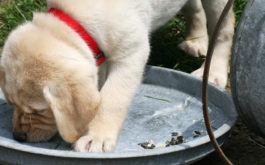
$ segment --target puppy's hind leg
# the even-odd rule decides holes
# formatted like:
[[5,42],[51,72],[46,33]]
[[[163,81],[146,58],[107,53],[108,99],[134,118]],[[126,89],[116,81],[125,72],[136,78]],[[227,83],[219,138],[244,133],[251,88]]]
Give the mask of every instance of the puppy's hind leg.
[[[231,53],[232,41],[233,41],[234,27],[235,20],[233,11],[231,10],[227,16],[222,26],[216,43],[211,65],[209,77],[209,82],[210,82],[216,85],[224,88],[226,86],[227,82],[227,78],[229,59]],[[205,10],[207,16],[209,33],[211,35],[224,8],[227,2],[227,0],[202,0],[203,6]],[[199,69],[193,72],[192,74],[198,77],[202,77],[203,75],[204,65],[202,65]]]
[[186,20],[187,21],[188,35],[185,40],[179,46],[179,48],[188,54],[196,57],[206,55],[208,46],[208,36],[206,24],[206,18],[203,7],[202,6],[201,0],[189,0],[182,10]]

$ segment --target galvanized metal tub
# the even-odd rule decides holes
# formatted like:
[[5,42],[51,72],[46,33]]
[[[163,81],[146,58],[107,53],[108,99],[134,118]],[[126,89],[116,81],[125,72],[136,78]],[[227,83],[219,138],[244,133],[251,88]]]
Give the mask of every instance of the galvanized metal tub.
[[247,126],[259,134],[265,137],[265,0],[250,0],[245,8],[244,12],[241,18],[237,31],[233,48],[233,53],[231,63],[231,83],[232,93],[236,108],[242,118]]
[[[111,153],[78,153],[71,150],[71,145],[63,142],[58,135],[49,142],[32,144],[26,143],[20,143],[12,139],[12,107],[8,106],[3,99],[3,95],[1,95],[0,118],[0,162],[4,162],[12,164],[39,165],[55,164],[66,165],[85,165],[89,164],[98,165],[106,164],[121,165],[127,164],[148,165],[159,164],[163,165],[172,164],[188,164],[200,159],[214,151],[214,150],[205,131],[201,106],[201,81],[187,74],[168,69],[156,67],[147,67],[145,76],[142,84],[139,88],[130,108],[124,127],[120,135],[117,146],[115,151]],[[237,116],[232,99],[226,91],[209,85],[209,102],[210,114],[215,135],[218,139],[219,143],[223,144],[229,134],[229,131],[236,120]],[[184,138],[184,143],[168,147],[165,147],[165,142],[171,139],[171,132],[176,132],[181,133]],[[157,147],[153,149],[144,149],[137,143],[153,140]],[[201,135],[195,138],[192,131],[201,131]]]

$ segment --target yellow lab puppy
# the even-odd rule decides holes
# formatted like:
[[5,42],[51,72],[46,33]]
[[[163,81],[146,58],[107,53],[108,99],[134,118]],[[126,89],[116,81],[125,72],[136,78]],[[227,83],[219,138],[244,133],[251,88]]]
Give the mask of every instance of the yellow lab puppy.
[[[58,9],[74,19],[92,36],[105,55],[107,68],[107,77],[99,92],[98,83],[105,80],[98,78],[98,74],[105,73],[98,70],[92,49],[76,31],[52,13],[35,13],[32,22],[28,22],[20,26],[9,35],[3,50],[0,71],[0,84],[8,102],[15,106],[13,122],[15,139],[22,141],[34,142],[48,140],[58,131],[64,140],[75,144],[75,150],[82,152],[106,152],[114,149],[118,135],[135,91],[140,82],[150,50],[149,37],[150,33],[168,21],[182,8],[189,22],[189,29],[190,33],[186,41],[179,45],[183,50],[196,56],[206,54],[208,43],[208,38],[206,26],[206,16],[209,23],[209,33],[211,33],[222,10],[228,0],[113,0],[48,0],[48,7]],[[229,16],[222,28],[221,34],[218,39],[210,75],[210,81],[222,87],[226,85],[228,60],[232,43],[234,24],[233,12]],[[193,73],[201,78],[203,69],[201,68]]]

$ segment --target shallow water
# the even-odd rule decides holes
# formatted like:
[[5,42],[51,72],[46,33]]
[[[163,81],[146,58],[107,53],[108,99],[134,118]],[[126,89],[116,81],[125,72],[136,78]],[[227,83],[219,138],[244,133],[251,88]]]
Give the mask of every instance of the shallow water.
[[[152,140],[157,147],[164,147],[167,140],[171,141],[171,132],[179,132],[184,138],[184,142],[189,142],[207,135],[204,126],[201,106],[201,103],[198,99],[187,94],[174,89],[148,84],[142,84],[138,89],[128,113],[124,126],[121,132],[115,152],[127,152],[145,150],[137,144]],[[0,136],[7,138],[9,140],[14,141],[12,135],[12,114],[13,108],[5,103],[3,99],[0,99]],[[64,142],[57,134],[51,141],[40,143],[24,143],[22,144],[42,148],[64,150],[72,150],[70,144]],[[222,113],[222,111],[210,103],[209,109],[213,127],[213,129],[217,129],[229,119]],[[200,131],[202,132],[200,136],[194,139],[193,131]]]

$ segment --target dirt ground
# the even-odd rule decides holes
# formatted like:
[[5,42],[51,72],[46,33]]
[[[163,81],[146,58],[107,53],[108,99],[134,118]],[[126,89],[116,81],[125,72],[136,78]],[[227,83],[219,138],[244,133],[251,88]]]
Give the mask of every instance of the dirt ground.
[[[239,119],[234,127],[231,132],[231,135],[225,144],[224,144],[222,148],[227,156],[234,164],[235,165],[265,165],[265,139],[262,138],[258,136],[249,130],[241,120]],[[224,165],[224,164],[220,159],[216,153],[211,154],[200,161],[192,165]]]
[[[234,165],[265,165],[265,139],[257,135],[249,129],[247,127],[240,118],[239,118],[234,126],[231,131],[229,139],[228,139],[222,147],[223,150],[226,155]],[[198,162],[197,162],[191,165],[225,165],[221,160],[218,155],[214,152]],[[230,82],[228,82],[228,87],[226,88],[229,93],[231,93],[230,84]]]

